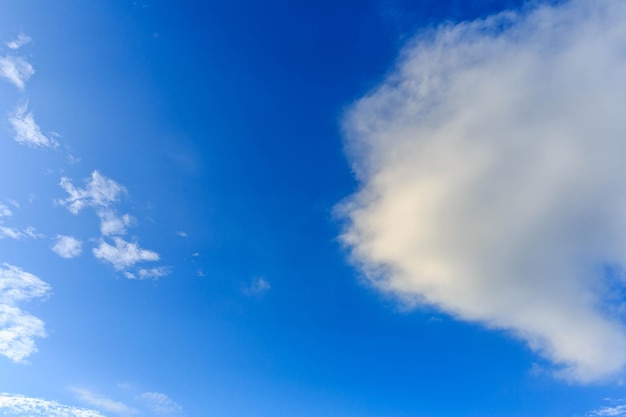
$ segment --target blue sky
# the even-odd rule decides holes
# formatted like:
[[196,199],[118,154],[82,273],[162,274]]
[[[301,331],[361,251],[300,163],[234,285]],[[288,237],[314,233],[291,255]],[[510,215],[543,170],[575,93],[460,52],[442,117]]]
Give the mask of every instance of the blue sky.
[[429,0],[168,2],[156,0],[118,0],[105,2],[5,0],[0,6],[0,416],[134,416],[585,417],[626,416],[626,332],[624,306],[626,143],[624,57],[626,7],[617,0],[574,0],[554,2]]

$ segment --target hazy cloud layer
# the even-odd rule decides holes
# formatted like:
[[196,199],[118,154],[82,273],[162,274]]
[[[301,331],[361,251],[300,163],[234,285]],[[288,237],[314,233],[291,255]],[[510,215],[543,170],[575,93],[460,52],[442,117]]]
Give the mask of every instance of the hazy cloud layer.
[[21,144],[36,148],[56,148],[60,145],[55,139],[45,136],[36,122],[35,122],[33,113],[28,111],[28,103],[24,102],[16,107],[13,112],[9,115],[9,121],[15,133],[14,140]]
[[0,411],[3,416],[28,417],[105,417],[104,415],[96,411],[61,404],[55,401],[50,401],[38,398],[28,397],[20,395],[14,395],[6,393],[0,393]]
[[626,2],[607,0],[574,0],[555,7],[544,6],[522,13],[507,13],[474,22],[443,26],[408,43],[391,75],[377,88],[352,106],[345,118],[347,148],[361,186],[359,191],[338,208],[348,221],[342,238],[356,263],[375,286],[409,302],[431,304],[456,317],[511,332],[555,365],[558,376],[585,383],[617,376],[626,365],[626,335],[621,314],[626,241],[626,139],[626,77]]
[[46,336],[44,323],[39,319],[21,310],[16,304],[36,298],[48,296],[50,292],[50,286],[34,275],[28,273],[17,267],[5,264],[0,267],[0,354],[18,363],[25,362],[27,357],[36,351],[35,338],[41,338]]
[[69,259],[79,256],[82,252],[82,242],[74,237],[61,235],[57,235],[55,240],[55,244],[51,248],[51,250],[61,257]]
[[138,395],[137,399],[141,401],[147,408],[155,414],[160,415],[180,415],[183,411],[182,407],[165,394],[156,392],[145,392]]
[[26,83],[35,72],[31,64],[22,57],[8,55],[0,58],[0,75],[16,86],[19,90],[23,90]]

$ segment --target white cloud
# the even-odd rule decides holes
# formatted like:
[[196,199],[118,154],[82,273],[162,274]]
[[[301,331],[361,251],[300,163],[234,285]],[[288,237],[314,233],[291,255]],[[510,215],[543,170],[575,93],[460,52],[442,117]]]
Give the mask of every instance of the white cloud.
[[154,261],[158,261],[160,258],[158,253],[140,248],[138,244],[126,241],[119,237],[113,237],[114,246],[102,240],[98,247],[93,249],[94,256],[99,259],[110,263],[118,270],[123,270],[139,262]]
[[5,43],[10,49],[16,50],[32,41],[31,37],[21,32],[20,32],[15,39],[12,40]]
[[138,411],[122,402],[116,401],[98,393],[93,392],[85,388],[76,387],[71,389],[77,396],[79,400],[93,407],[112,413],[120,415],[134,415]]
[[[338,208],[348,221],[341,240],[350,248],[352,258],[374,286],[409,302],[433,305],[459,319],[509,331],[555,365],[557,376],[582,383],[617,377],[626,366],[626,331],[619,315],[626,242],[626,163],[625,77],[626,3],[615,0],[573,0],[553,7],[542,6],[528,12],[502,14],[478,21],[444,26],[409,42],[394,70],[380,86],[353,105],[344,119],[348,150],[361,189]],[[620,273],[606,273],[609,264]]]
[[93,171],[90,178],[86,180],[86,188],[76,188],[68,177],[61,177],[60,185],[70,196],[65,199],[58,199],[57,203],[67,207],[68,211],[74,214],[78,214],[83,208],[88,207],[108,208],[113,204],[118,201],[121,195],[126,193],[126,189],[120,184],[104,176],[97,171]]
[[61,257],[69,259],[79,256],[82,252],[82,242],[74,237],[61,235],[57,235],[56,239],[56,243],[51,247],[51,250]]
[[38,350],[35,345],[35,337],[42,338],[46,336],[44,323],[39,319],[27,313],[16,307],[18,303],[47,296],[50,292],[50,286],[34,275],[26,272],[19,268],[4,263],[0,269],[0,354],[16,362],[21,363],[25,362],[27,357]]
[[122,235],[126,233],[126,228],[132,224],[133,220],[129,214],[125,214],[121,216],[117,215],[114,211],[108,209],[98,210],[98,215],[101,221],[100,226],[101,233],[105,236],[116,235]]
[[15,85],[20,90],[24,90],[25,84],[35,72],[31,64],[23,58],[10,55],[6,56],[0,58],[0,75]]
[[186,232],[182,231],[178,231],[177,234],[179,237],[183,237],[184,238],[188,237],[188,234]]
[[178,415],[183,412],[182,407],[166,395],[162,393],[154,392],[144,392],[136,397],[141,401],[154,413],[158,415]]
[[9,122],[13,128],[15,133],[14,140],[21,144],[37,148],[56,148],[60,145],[55,139],[45,136],[35,121],[33,113],[28,111],[28,102],[23,103],[18,105],[9,116]]
[[0,410],[3,416],[28,417],[34,417],[38,416],[43,417],[106,417],[97,411],[87,409],[64,405],[57,402],[43,399],[5,393],[0,393]]
[[258,296],[262,295],[268,291],[271,287],[270,285],[264,278],[260,277],[261,278],[255,278],[250,284],[243,288],[244,295],[252,296]]

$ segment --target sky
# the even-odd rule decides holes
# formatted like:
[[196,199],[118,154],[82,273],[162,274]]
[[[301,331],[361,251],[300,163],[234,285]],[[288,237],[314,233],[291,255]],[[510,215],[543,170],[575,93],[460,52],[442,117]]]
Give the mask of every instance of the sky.
[[626,417],[626,139],[626,4],[618,0],[460,0],[214,1],[112,0],[108,2],[4,0],[0,3],[0,416],[93,417],[281,417]]

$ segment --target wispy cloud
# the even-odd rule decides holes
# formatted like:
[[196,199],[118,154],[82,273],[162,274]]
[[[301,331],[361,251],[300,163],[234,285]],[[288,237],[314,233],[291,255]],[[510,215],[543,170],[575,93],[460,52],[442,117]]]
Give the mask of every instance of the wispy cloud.
[[55,401],[51,401],[43,399],[5,393],[0,393],[0,408],[3,416],[26,417],[105,417],[104,415],[94,410],[85,409],[61,404]]
[[149,409],[155,414],[160,415],[180,415],[183,411],[182,407],[165,394],[156,392],[145,392],[138,395],[137,399],[141,401]]
[[50,148],[54,149],[58,147],[59,143],[55,139],[45,136],[36,122],[35,122],[33,113],[28,111],[28,102],[20,103],[9,116],[9,122],[13,128],[15,134],[14,139],[17,142],[21,144],[36,148]]
[[574,0],[519,13],[507,13],[472,22],[444,26],[409,41],[389,78],[349,109],[344,123],[349,154],[361,189],[338,209],[348,222],[342,237],[354,261],[375,286],[408,302],[431,304],[457,318],[504,330],[527,342],[532,349],[555,364],[556,375],[581,383],[617,377],[626,366],[626,330],[618,312],[623,282],[604,268],[605,262],[625,269],[626,223],[626,166],[621,155],[626,154],[625,81],[626,58],[624,54],[626,2],[607,0]]
[[137,414],[137,410],[122,402],[114,400],[103,395],[81,387],[75,387],[70,390],[75,393],[78,399],[88,405],[108,412],[124,416]]
[[252,296],[259,296],[265,294],[271,287],[269,283],[263,278],[259,277],[252,280],[252,282],[246,286],[242,290],[245,295]]
[[0,239],[5,238],[19,239],[24,237],[25,235],[17,229],[15,228],[0,225]]
[[0,57],[0,75],[16,86],[20,90],[24,90],[25,84],[35,72],[35,71],[31,64],[23,58],[11,55]]
[[119,237],[113,237],[114,246],[103,240],[100,242],[99,246],[93,249],[93,253],[96,258],[109,263],[113,265],[116,270],[123,270],[140,262],[153,261],[158,261],[160,258],[159,254],[153,251],[143,249],[136,243],[126,241]]
[[33,40],[31,37],[21,32],[20,32],[15,39],[12,40],[5,43],[7,47],[11,49],[16,50],[29,43]]
[[30,226],[23,230],[20,230],[16,228],[2,225],[0,221],[0,239],[6,238],[19,239],[25,238],[38,239],[45,237],[45,235],[38,233],[34,227]]
[[130,279],[141,279],[139,280],[148,279],[153,279],[164,277],[170,273],[170,268],[161,266],[160,267],[146,268],[140,268],[135,272],[125,271],[124,275]]
[[51,248],[51,250],[61,257],[68,259],[74,258],[78,256],[82,253],[82,242],[74,237],[62,235],[57,235],[55,244]]
[[108,208],[119,200],[120,196],[126,193],[126,189],[120,184],[104,176],[97,171],[93,171],[90,178],[86,180],[86,184],[85,188],[79,188],[74,186],[69,178],[65,177],[61,178],[60,185],[70,196],[66,198],[57,200],[57,203],[64,206],[73,214],[78,214],[84,207]]
[[617,400],[605,399],[613,403],[613,405],[609,406],[602,407],[587,414],[588,417],[622,417],[626,416],[626,405],[623,404],[624,400]]
[[21,363],[25,362],[27,357],[38,350],[35,345],[35,338],[41,338],[46,336],[44,322],[20,309],[15,305],[36,298],[40,298],[49,295],[51,290],[50,286],[34,275],[26,272],[19,268],[8,264],[3,264],[0,268],[0,354],[7,357],[15,362]]

